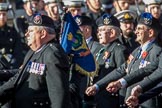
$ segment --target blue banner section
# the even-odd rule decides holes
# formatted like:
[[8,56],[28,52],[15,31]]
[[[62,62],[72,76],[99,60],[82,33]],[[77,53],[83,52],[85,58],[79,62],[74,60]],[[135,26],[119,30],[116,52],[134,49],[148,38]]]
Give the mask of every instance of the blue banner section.
[[72,63],[74,63],[77,70],[83,74],[89,76],[93,76],[97,74],[98,68],[98,67],[93,56],[90,51],[86,43],[85,39],[76,22],[72,16],[70,12],[69,12],[65,14],[64,19],[64,24],[61,39],[61,44],[63,48],[67,54],[72,55]]

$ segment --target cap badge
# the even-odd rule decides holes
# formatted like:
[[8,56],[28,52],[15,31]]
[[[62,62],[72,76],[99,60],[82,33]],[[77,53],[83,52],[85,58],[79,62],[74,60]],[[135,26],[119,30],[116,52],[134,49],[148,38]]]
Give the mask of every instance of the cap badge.
[[81,20],[78,16],[75,20],[78,25],[81,25]]
[[111,19],[107,17],[106,16],[103,20],[103,22],[106,26],[107,25],[111,22]]
[[133,17],[128,13],[127,12],[124,16],[124,19],[131,19]]
[[35,21],[32,21],[36,24],[40,24],[41,26],[42,22],[42,18],[41,15],[37,14],[38,15],[35,15],[33,20]]
[[142,13],[141,16],[140,16],[144,24],[151,25],[152,23],[152,15],[149,13]]
[[152,24],[152,20],[148,19],[149,18],[144,18],[144,23],[148,25],[151,25]]

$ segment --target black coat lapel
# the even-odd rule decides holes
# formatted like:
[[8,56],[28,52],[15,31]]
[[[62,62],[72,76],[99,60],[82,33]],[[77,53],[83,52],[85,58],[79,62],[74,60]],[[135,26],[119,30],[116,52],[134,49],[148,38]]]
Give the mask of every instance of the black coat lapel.
[[23,65],[20,71],[20,73],[18,77],[15,82],[15,86],[14,84],[15,88],[16,88],[21,79],[22,75],[23,77],[24,71],[28,62],[31,58],[34,53],[34,51],[30,50],[29,51],[27,54],[27,55],[24,60]]
[[[28,58],[26,65],[22,71],[22,76],[20,78],[19,81],[17,85],[19,86],[16,88],[21,87],[22,84],[23,84],[24,81],[25,81],[25,79],[29,76],[30,73],[29,72],[27,72],[27,68],[29,67],[27,66],[28,62],[29,62],[32,56],[30,58]],[[48,45],[50,44],[46,45],[43,47],[40,52],[38,52],[36,56],[34,56],[35,54],[34,53],[32,54],[33,55],[32,62],[38,61],[39,58],[42,54]],[[34,55],[33,55],[34,54]]]

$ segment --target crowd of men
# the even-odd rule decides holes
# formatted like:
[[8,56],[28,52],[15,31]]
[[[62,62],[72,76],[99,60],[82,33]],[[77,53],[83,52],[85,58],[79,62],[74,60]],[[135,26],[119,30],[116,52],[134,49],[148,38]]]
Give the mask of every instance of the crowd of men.
[[[162,82],[162,33],[161,0],[77,0],[17,0],[14,2],[15,8],[10,8],[12,7],[8,0],[0,0],[0,102],[1,108],[162,108]],[[70,12],[75,21],[79,27],[85,39],[87,46],[93,55],[98,66],[98,74],[94,76],[87,76],[79,72],[75,68],[75,64],[71,62],[69,55],[67,55],[60,44],[65,12]],[[8,25],[8,17],[10,10],[12,14],[11,24]],[[24,10],[19,14],[16,13],[18,9]],[[130,8],[131,3],[135,5],[135,9]],[[144,6],[143,10],[139,9],[139,4]]]

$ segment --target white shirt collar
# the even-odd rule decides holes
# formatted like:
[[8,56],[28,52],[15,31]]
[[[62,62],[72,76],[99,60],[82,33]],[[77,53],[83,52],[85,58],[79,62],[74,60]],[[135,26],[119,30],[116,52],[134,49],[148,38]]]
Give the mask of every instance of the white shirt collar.
[[36,53],[40,52],[45,46],[44,44],[42,47],[41,47],[37,50],[34,52]]
[[86,42],[87,44],[91,41],[92,37],[91,35],[90,37],[86,39]]

